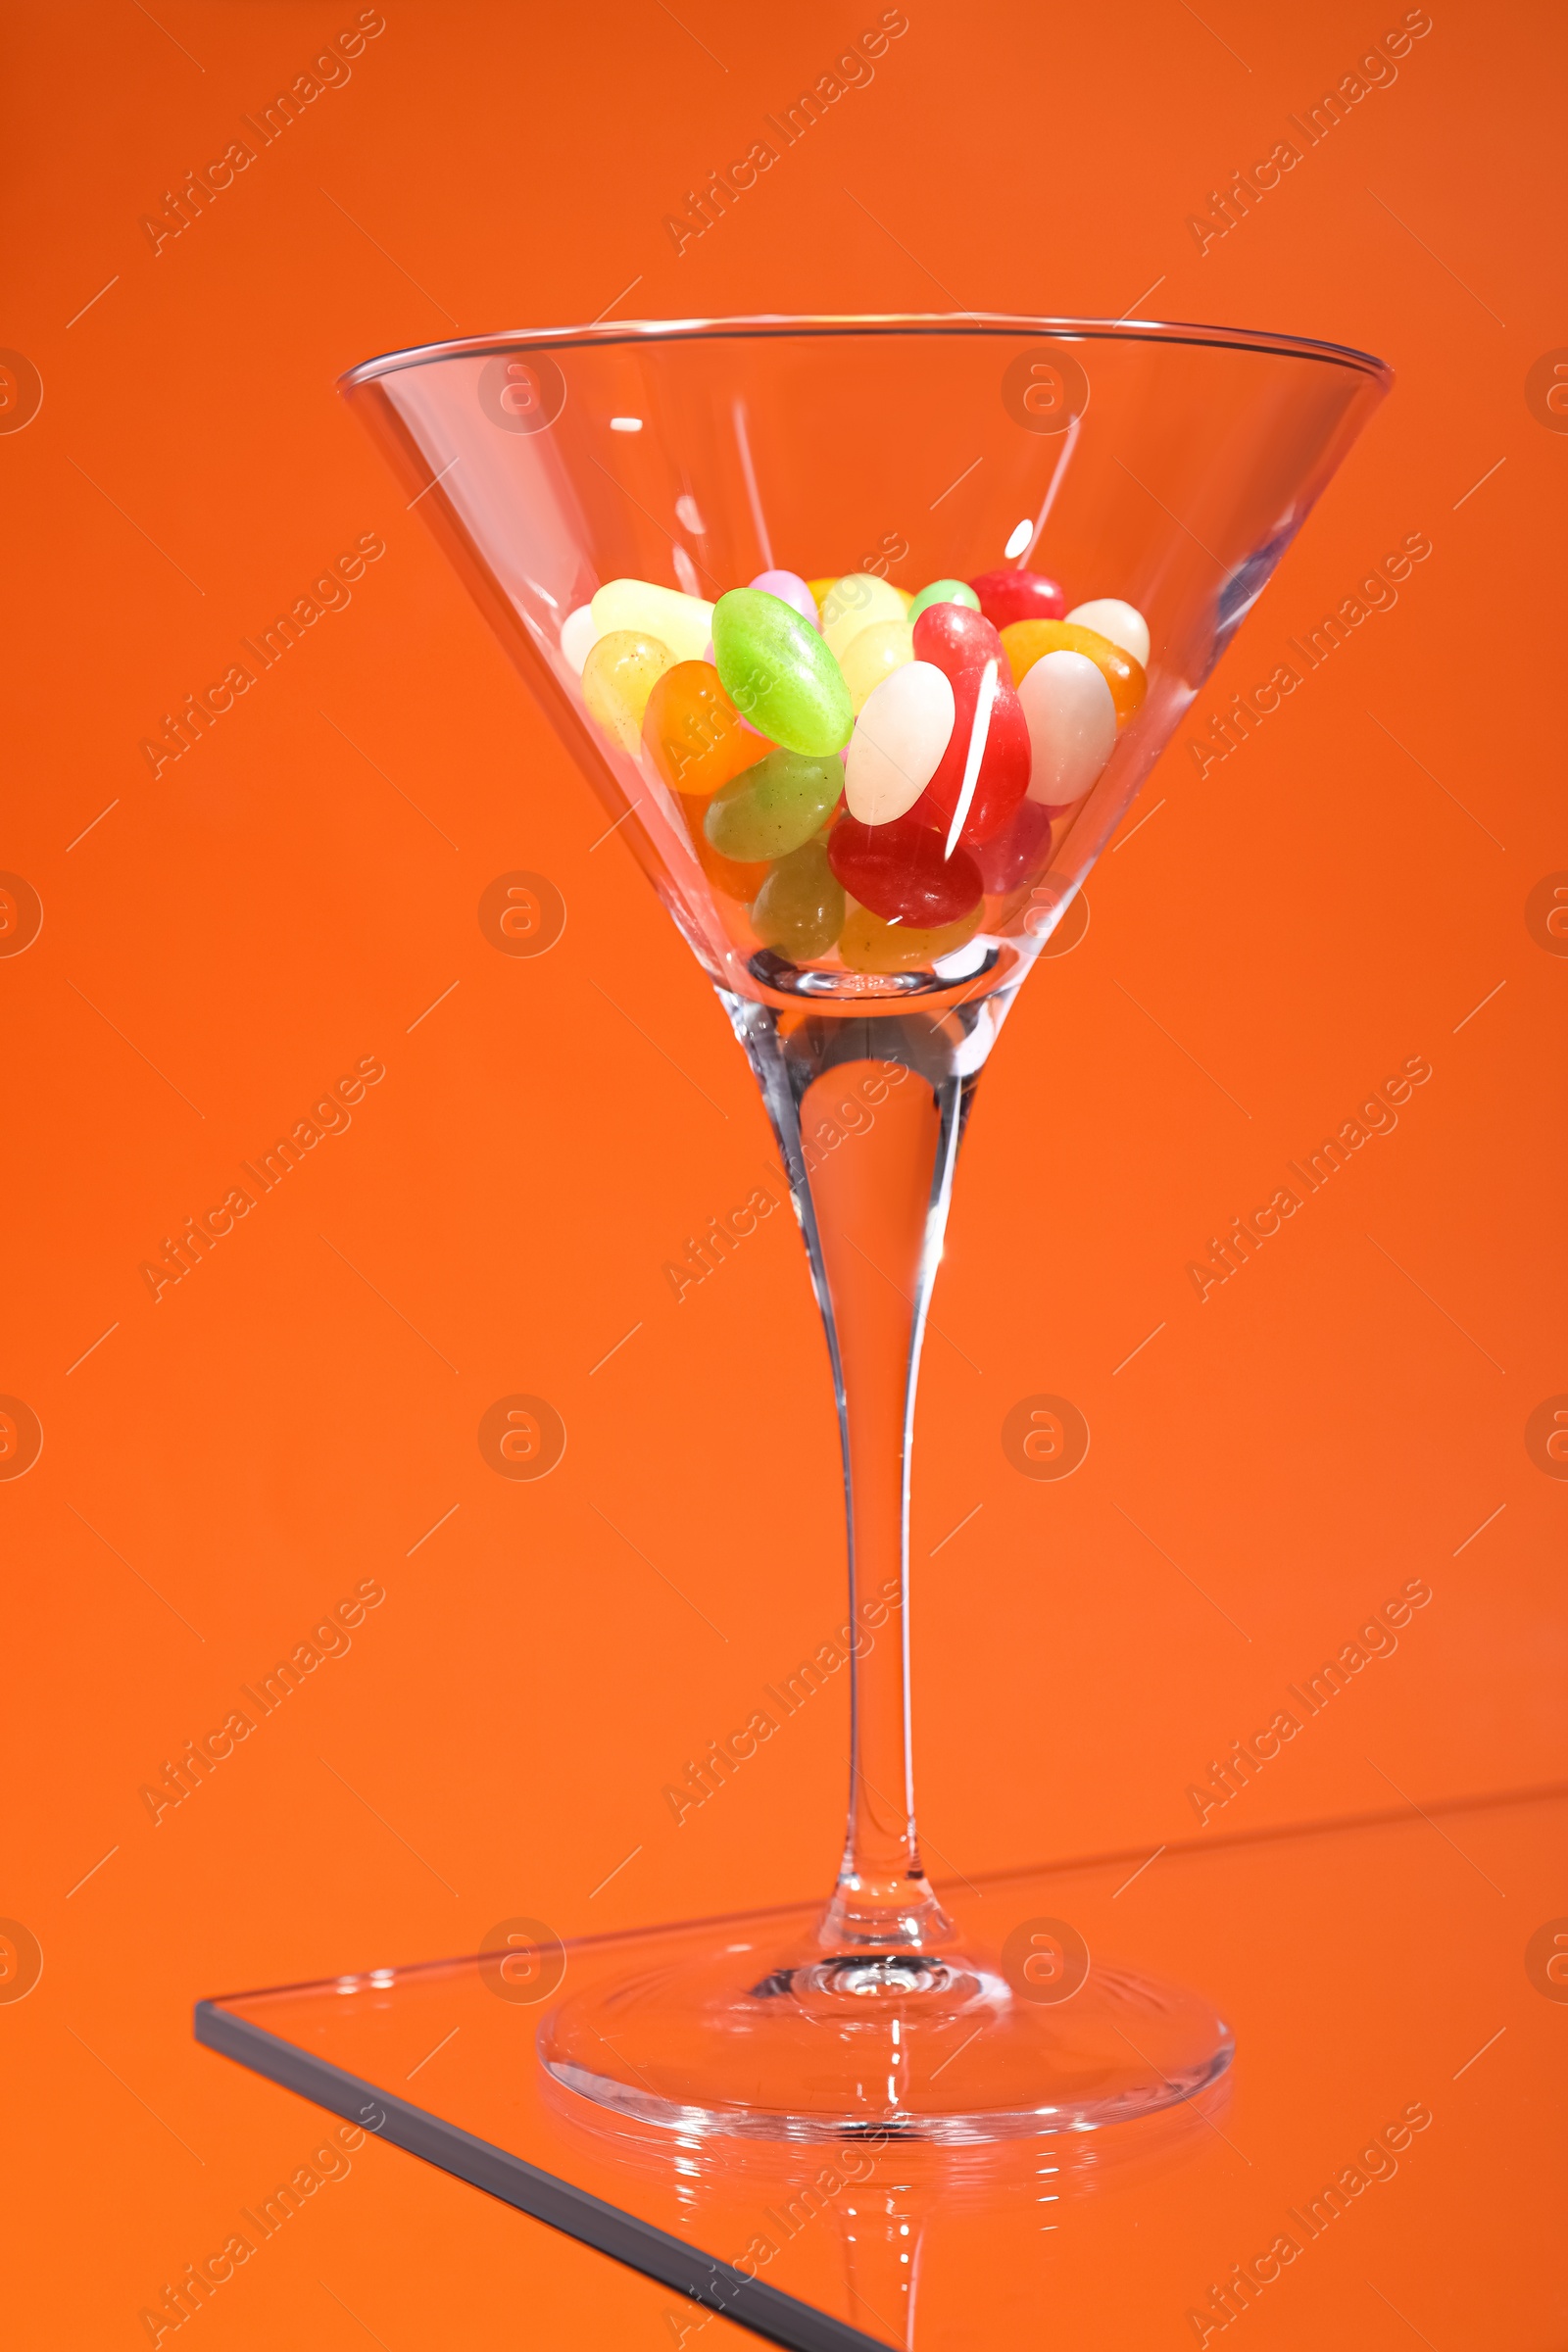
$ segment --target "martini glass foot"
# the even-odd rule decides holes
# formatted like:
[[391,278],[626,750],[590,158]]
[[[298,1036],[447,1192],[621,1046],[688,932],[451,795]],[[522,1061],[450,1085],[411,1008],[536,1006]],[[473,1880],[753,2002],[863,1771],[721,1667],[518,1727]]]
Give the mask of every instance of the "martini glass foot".
[[785,2140],[910,2140],[962,2145],[1092,2129],[1156,2111],[1195,2095],[1226,2071],[1234,2049],[1229,2029],[1204,2000],[1114,1967],[1080,1967],[1052,1936],[1041,1934],[1026,1957],[966,1948],[942,1953],[827,1954],[803,1943],[781,1951],[773,1967],[752,1946],[648,1972],[568,1997],[544,2023],[539,2041],[546,2070],[564,2086],[629,2120],[692,2134]]

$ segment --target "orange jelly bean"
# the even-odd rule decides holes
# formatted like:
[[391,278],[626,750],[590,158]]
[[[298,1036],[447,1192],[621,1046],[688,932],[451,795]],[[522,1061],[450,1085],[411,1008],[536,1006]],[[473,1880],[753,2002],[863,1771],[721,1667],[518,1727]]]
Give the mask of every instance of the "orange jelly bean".
[[709,805],[709,796],[681,793],[680,799],[687,829],[703,871],[717,892],[750,906],[772,869],[772,860],[750,862],[730,859],[716,851],[707,837],[704,821]]
[[759,760],[770,747],[742,725],[737,710],[721,686],[715,665],[703,660],[678,662],[658,678],[646,706],[642,741],[663,782],[684,796],[707,797]]
[[1104,676],[1114,703],[1118,728],[1125,725],[1142,706],[1148,686],[1145,669],[1136,660],[1096,631],[1068,620],[1027,619],[1011,623],[1000,633],[1016,687],[1036,662],[1054,651],[1074,651],[1093,661]]

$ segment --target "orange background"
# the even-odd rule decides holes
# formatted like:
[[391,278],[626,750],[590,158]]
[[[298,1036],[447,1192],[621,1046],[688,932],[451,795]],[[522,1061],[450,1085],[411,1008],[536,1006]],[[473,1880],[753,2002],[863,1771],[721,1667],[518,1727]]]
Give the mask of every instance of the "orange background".
[[[1298,330],[1378,351],[1399,382],[1186,725],[1090,889],[1090,932],[1024,993],[978,1101],[926,1359],[914,1520],[921,1813],[939,1874],[1199,1836],[1186,1788],[1412,1577],[1434,1592],[1399,1642],[1202,1836],[1540,1784],[1561,1771],[1560,1486],[1526,1453],[1527,1416],[1568,1383],[1561,1347],[1559,1003],[1568,968],[1526,926],[1530,890],[1568,861],[1546,648],[1559,640],[1562,438],[1526,405],[1526,372],[1568,335],[1551,298],[1563,26],[1551,10],[1448,12],[1245,221],[1201,252],[1186,223],[1403,13],[1147,6],[1129,15],[909,6],[907,32],[730,216],[678,256],[661,223],[879,13],[398,6],[351,72],[156,256],[141,225],[359,12],[171,1],[37,13],[12,24],[5,341],[40,371],[42,410],[0,445],[11,517],[5,867],[40,894],[42,932],[1,967],[9,1100],[2,1389],[39,1415],[42,1456],[0,1494],[9,1570],[7,1914],[42,1943],[43,1980],[0,2018],[9,2098],[7,2217],[38,2253],[12,2308],[29,2344],[146,2342],[137,2313],[322,2137],[306,2109],[193,2046],[196,1995],[463,1948],[519,1912],[567,1934],[825,1891],[841,1830],[843,1690],[677,1830],[660,1791],[842,1619],[834,1425],[800,1247],[779,1220],[677,1306],[661,1266],[752,1189],[771,1148],[749,1075],[704,980],[430,543],[332,388],[358,359],[447,334],[616,316],[953,308],[1167,317]],[[212,2345],[472,2342],[528,2311],[553,2342],[663,2342],[662,2292],[375,2145],[204,2322]],[[1433,1079],[1245,1273],[1199,1304],[1186,1263],[1414,1054]],[[1197,781],[1190,736],[1414,530],[1433,556],[1243,751]],[[278,1193],[155,1306],[137,1268],[365,1055],[387,1074]],[[366,532],[387,551],[280,669],[155,781],[137,745]],[[387,1593],[337,1656],[156,1828],[138,1792],[365,1580]],[[475,1444],[484,1408],[515,1390],[547,1396],[570,1433],[562,1467],[539,1485],[494,1477]],[[1071,1397],[1094,1437],[1071,1481],[1025,1482],[1000,1448],[1007,1409],[1039,1390]],[[548,956],[502,956],[475,916],[484,886],[514,867],[549,875],[569,918]]]

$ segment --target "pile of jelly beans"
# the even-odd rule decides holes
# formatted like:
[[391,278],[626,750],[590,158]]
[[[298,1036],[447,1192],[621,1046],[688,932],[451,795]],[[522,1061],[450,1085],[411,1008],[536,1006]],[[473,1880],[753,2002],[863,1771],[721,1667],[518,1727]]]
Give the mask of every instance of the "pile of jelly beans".
[[913,595],[871,573],[810,579],[773,569],[710,602],[643,580],[612,580],[562,625],[561,654],[579,674],[586,708],[609,741],[654,773],[676,799],[704,873],[733,909],[732,928],[795,964],[837,956],[852,970],[888,973],[925,967],[972,939],[988,910],[999,929],[1029,891],[1145,697],[1150,632],[1140,612],[1117,599],[1092,600],[1067,612],[1064,591],[1045,574],[1016,569],[935,581]]

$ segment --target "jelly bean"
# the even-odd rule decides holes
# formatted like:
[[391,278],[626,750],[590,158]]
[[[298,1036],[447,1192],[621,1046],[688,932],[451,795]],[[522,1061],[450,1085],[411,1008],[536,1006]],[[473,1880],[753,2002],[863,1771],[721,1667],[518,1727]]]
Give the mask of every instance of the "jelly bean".
[[1029,733],[1033,760],[1027,797],[1043,806],[1060,808],[1077,803],[1090,789],[1108,760],[1117,733],[1115,707],[1109,686],[1099,666],[1084,654],[1066,650],[1050,653],[1030,667],[1017,693]]
[[1148,624],[1141,612],[1122,600],[1107,598],[1089,601],[1074,608],[1067,618],[1103,636],[1144,667],[1148,666],[1151,640]]
[[861,906],[846,920],[838,945],[842,960],[853,969],[872,973],[890,973],[926,967],[969,942],[980,925],[983,907],[979,906],[953,922],[936,928],[913,928],[902,922],[888,922]]
[[946,602],[929,608],[914,622],[914,658],[936,664],[954,679],[962,668],[980,666],[988,659],[1001,659],[1003,649],[998,630],[974,609]]
[[809,585],[803,577],[792,572],[774,569],[764,571],[748,583],[752,589],[770,594],[790,606],[814,628],[820,627],[818,605]]
[[631,629],[657,638],[669,648],[676,662],[700,658],[710,634],[713,607],[702,600],[660,585],[624,577],[601,586],[592,600],[591,611],[598,635]]
[[742,862],[783,858],[805,845],[819,829],[842,797],[845,765],[837,754],[816,758],[785,750],[776,750],[717,791],[708,806],[704,828],[710,844],[723,856]]
[[[755,740],[766,740],[761,735],[761,731],[744,716],[737,714],[740,726]],[[710,637],[701,659],[711,666],[714,661],[714,650]]]
[[560,649],[564,659],[580,677],[588,655],[599,634],[593,618],[591,606],[585,605],[575,609],[563,622],[560,635]]
[[866,827],[877,827],[905,815],[920,797],[948,748],[956,717],[955,691],[946,673],[930,662],[913,661],[885,677],[863,704],[846,757],[846,802],[851,814]]
[[826,955],[836,943],[845,921],[847,907],[844,890],[829,866],[825,844],[813,840],[776,863],[761,886],[750,912],[753,928],[761,944],[799,962]]
[[909,618],[914,599],[913,593],[900,587],[897,592],[904,606],[906,618]]
[[975,579],[971,584],[978,597],[980,611],[1000,629],[1017,620],[1029,618],[1058,619],[1065,612],[1065,593],[1057,582],[1043,574],[1016,569],[992,572]]
[[1050,653],[1065,650],[1084,654],[1100,667],[1111,691],[1119,725],[1125,725],[1143,704],[1148,682],[1142,665],[1101,634],[1070,620],[1030,620],[1009,624],[1002,638],[1015,682],[1020,686],[1033,664]]
[[953,578],[944,578],[930,584],[918,592],[910,602],[907,615],[911,622],[930,607],[938,604],[955,603],[976,612],[983,611],[981,600],[974,588],[964,581]]
[[819,609],[841,575],[822,575],[808,579],[807,586]]
[[742,862],[727,858],[714,849],[708,839],[704,822],[708,802],[702,797],[681,795],[679,803],[702,870],[713,888],[727,898],[748,906],[755,900],[773,869],[769,861]]
[[1033,880],[1049,861],[1052,846],[1052,813],[1029,796],[1019,804],[1010,822],[989,841],[971,852],[988,896],[1003,896]]
[[898,920],[928,929],[946,925],[974,910],[983,894],[979,872],[970,857],[960,848],[947,858],[941,836],[907,816],[876,827],[866,826],[845,813],[828,836],[827,856],[834,874],[856,900],[886,920]]
[[[1029,730],[1017,695],[1006,676],[1004,661],[993,656],[985,663],[960,669],[952,679],[956,705],[955,726],[946,751],[911,815],[949,835],[969,791],[957,839],[965,849],[992,837],[1005,825],[1029,787],[1031,759]],[[986,676],[993,680],[987,710],[981,701]],[[970,775],[975,743],[979,744],[978,765]],[[933,614],[961,608],[932,608]]]
[[849,574],[837,580],[821,603],[821,628],[828,647],[836,657],[841,655],[859,630],[881,619],[902,619],[906,616],[903,597],[897,588],[873,573]]
[[708,796],[758,760],[758,738],[744,730],[735,708],[721,688],[716,669],[710,663],[693,661],[677,663],[659,678],[649,699],[643,721],[643,746],[663,783],[684,794]]
[[588,655],[582,673],[582,691],[590,713],[610,740],[635,759],[640,748],[645,711],[655,684],[671,668],[674,659],[667,645],[637,631],[619,629],[599,638]]
[[853,710],[858,717],[870,694],[896,669],[913,661],[912,631],[906,620],[886,619],[861,629],[840,656],[840,662]]
[[723,595],[713,609],[712,635],[719,680],[738,710],[771,741],[791,751],[824,756],[845,747],[855,721],[843,676],[828,645],[790,606],[764,592],[739,588]]

